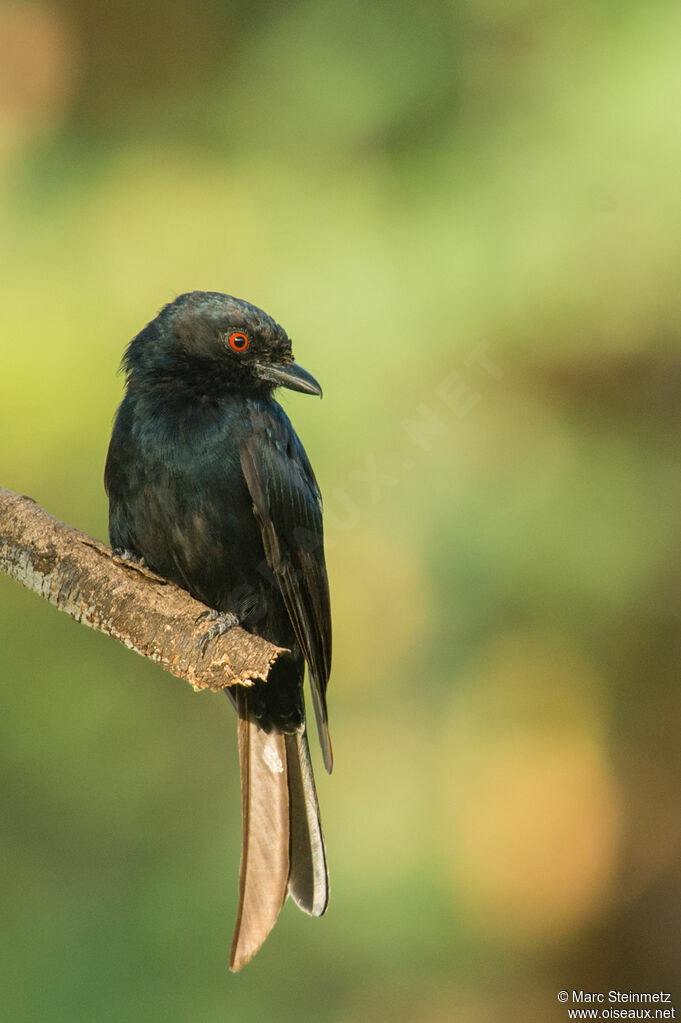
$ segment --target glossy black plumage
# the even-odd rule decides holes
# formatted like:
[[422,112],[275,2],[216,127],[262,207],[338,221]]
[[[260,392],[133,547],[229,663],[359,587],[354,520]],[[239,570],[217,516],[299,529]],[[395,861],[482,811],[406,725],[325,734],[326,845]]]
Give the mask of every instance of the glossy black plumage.
[[[325,697],[331,661],[331,629],[328,587],[324,559],[320,493],[308,458],[286,414],[271,395],[277,384],[312,393],[321,393],[314,379],[292,361],[290,342],[284,330],[256,306],[218,293],[192,292],[171,302],[131,343],[124,358],[128,387],[115,421],[104,478],[110,503],[110,537],[112,546],[142,557],[153,571],[178,583],[211,608],[236,615],[244,627],[291,651],[276,663],[268,682],[231,694],[238,713],[244,810],[244,831],[239,910],[232,955],[232,968],[241,968],[263,941],[287,892],[307,911],[318,915],[325,910],[328,894],[324,848],[305,732],[302,686],[306,661],[326,769],[332,766]],[[248,339],[246,350],[233,350],[230,338],[240,345]]]

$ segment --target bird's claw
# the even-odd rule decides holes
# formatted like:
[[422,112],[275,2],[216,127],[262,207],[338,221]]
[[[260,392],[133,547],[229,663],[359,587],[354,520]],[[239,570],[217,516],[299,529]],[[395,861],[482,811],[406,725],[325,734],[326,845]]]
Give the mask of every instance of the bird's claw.
[[138,555],[130,549],[124,548],[114,548],[113,551],[114,557],[125,563],[144,568],[147,567],[144,557]]
[[204,657],[209,643],[239,624],[237,616],[230,612],[221,612],[214,609],[210,609],[200,613],[195,619],[195,623],[205,620],[213,623],[202,636],[198,644],[200,656]]

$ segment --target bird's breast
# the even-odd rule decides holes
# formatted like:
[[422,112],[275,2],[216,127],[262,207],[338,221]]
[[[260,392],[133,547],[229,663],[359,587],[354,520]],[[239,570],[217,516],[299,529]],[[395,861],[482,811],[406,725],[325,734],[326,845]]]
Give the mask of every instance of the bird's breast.
[[107,481],[111,506],[112,544],[133,549],[144,558],[152,569],[187,589],[200,600],[222,610],[237,610],[260,599],[267,584],[266,562],[260,534],[240,464],[239,451],[244,436],[245,418],[238,407],[218,408],[152,408],[143,403],[137,408],[122,408],[114,430],[107,469]]

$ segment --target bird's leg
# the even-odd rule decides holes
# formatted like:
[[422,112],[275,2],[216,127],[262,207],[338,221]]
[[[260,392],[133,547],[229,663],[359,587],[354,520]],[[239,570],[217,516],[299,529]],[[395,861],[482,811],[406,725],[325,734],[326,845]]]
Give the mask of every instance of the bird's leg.
[[236,615],[230,612],[221,612],[215,609],[211,609],[200,613],[195,620],[195,624],[203,620],[208,621],[213,623],[202,636],[199,642],[199,650],[201,657],[205,656],[206,650],[210,641],[217,638],[239,624],[239,620]]

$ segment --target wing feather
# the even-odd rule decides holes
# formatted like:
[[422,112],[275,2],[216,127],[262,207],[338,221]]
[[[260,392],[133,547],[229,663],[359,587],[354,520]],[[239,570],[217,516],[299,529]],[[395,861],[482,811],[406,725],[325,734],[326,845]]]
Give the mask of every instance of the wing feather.
[[249,408],[252,430],[241,448],[241,466],[253,501],[254,513],[259,524],[267,563],[275,576],[298,642],[307,664],[315,713],[325,766],[331,772],[333,762],[325,695],[330,671],[331,655],[331,624],[328,582],[324,558],[321,495],[308,458],[286,415],[278,405],[272,403],[267,406],[251,404]]

